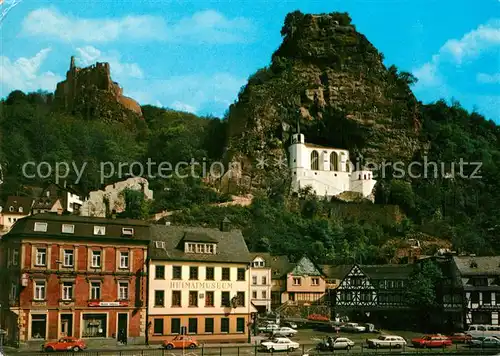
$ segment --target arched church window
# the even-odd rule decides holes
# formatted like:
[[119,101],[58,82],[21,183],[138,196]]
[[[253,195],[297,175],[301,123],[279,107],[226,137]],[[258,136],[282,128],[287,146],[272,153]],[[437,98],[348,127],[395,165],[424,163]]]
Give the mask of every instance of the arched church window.
[[314,151],[311,152],[311,170],[319,170],[319,156],[318,152],[314,150]]
[[330,170],[333,171],[338,171],[339,169],[339,158],[337,153],[336,152],[332,152],[330,155]]

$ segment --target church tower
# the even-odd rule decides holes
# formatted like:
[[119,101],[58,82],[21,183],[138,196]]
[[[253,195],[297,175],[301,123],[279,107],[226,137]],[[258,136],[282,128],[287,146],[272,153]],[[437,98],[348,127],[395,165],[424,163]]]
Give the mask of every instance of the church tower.
[[[297,133],[293,134],[291,138],[291,144],[289,148],[289,158],[290,156],[289,168],[292,169],[292,175],[294,175],[295,170],[298,168],[303,168],[306,163],[305,158],[307,159],[307,150],[305,144],[305,140],[304,136],[300,131],[300,123],[297,119]],[[306,157],[303,156],[306,155]]]

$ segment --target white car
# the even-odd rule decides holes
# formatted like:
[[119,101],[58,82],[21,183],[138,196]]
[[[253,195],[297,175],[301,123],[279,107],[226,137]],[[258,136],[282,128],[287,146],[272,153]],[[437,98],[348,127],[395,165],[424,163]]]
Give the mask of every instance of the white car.
[[354,347],[355,343],[351,340],[347,338],[343,337],[339,337],[333,338],[329,338],[324,340],[324,341],[317,345],[316,349],[320,351],[333,351],[339,349],[349,350],[350,348]]
[[366,327],[362,326],[357,323],[347,323],[340,327],[342,331],[351,332],[364,332],[366,331]]
[[280,328],[279,325],[275,324],[269,324],[265,325],[258,327],[258,331],[263,332],[272,332],[279,329]]
[[296,342],[294,342],[287,338],[283,337],[278,337],[269,341],[265,341],[261,343],[261,347],[267,351],[271,352],[278,351],[293,351],[299,349],[300,345]]
[[282,337],[294,336],[298,331],[292,328],[288,327],[282,327],[273,331],[272,332],[273,336],[284,336]]
[[406,347],[407,343],[405,339],[399,336],[391,335],[382,335],[375,339],[371,339],[367,340],[368,347],[371,348],[401,348]]

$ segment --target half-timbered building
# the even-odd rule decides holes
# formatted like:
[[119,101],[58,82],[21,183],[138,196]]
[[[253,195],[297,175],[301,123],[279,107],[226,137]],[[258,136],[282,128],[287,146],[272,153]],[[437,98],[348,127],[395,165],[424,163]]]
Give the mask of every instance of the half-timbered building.
[[329,281],[342,279],[332,293],[333,311],[335,318],[341,318],[346,317],[352,320],[372,322],[390,322],[391,317],[403,310],[408,308],[404,300],[404,291],[415,265],[357,265],[341,266],[324,270]]
[[499,319],[500,307],[500,256],[486,256],[482,257],[470,256],[454,256],[453,261],[455,269],[454,275],[459,277],[463,293],[464,303],[464,323],[467,326],[471,324],[481,324],[500,325]]

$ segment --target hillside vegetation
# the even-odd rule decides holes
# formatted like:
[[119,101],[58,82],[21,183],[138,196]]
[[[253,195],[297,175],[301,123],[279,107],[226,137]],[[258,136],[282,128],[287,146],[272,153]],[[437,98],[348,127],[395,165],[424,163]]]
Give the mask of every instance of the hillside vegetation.
[[[244,163],[244,174],[252,175],[252,165],[258,154],[264,153],[271,157],[284,153],[298,120],[308,142],[347,148],[353,156],[361,155],[367,160],[437,162],[440,170],[437,174],[418,165],[402,177],[396,170],[387,169],[376,187],[375,204],[363,203],[325,202],[306,191],[296,196],[290,195],[287,175],[269,171],[255,184],[233,187],[238,192],[252,192],[256,197],[249,207],[231,206],[219,207],[212,204],[227,201],[232,189],[213,181],[209,185],[200,178],[150,179],[150,186],[155,192],[155,202],[146,205],[141,199],[129,192],[127,217],[143,217],[150,213],[166,210],[178,210],[171,218],[174,223],[216,227],[224,216],[228,216],[234,225],[242,229],[251,249],[289,254],[292,258],[307,253],[319,262],[345,262],[382,263],[392,260],[395,248],[409,237],[424,236],[451,241],[457,251],[481,254],[500,253],[500,181],[500,127],[476,113],[466,111],[456,101],[450,105],[442,101],[424,106],[416,100],[409,87],[417,79],[393,66],[386,68],[382,63],[383,56],[356,30],[347,14],[312,16],[295,12],[287,16],[283,30],[284,42],[273,56],[271,65],[258,71],[251,77],[224,119],[204,117],[152,106],[142,106],[143,119],[125,123],[53,110],[51,92],[22,93],[16,90],[0,103],[0,158],[5,182],[0,187],[0,201],[13,194],[28,195],[30,186],[41,185],[53,176],[32,179],[22,175],[22,167],[27,162],[73,162],[80,169],[85,163],[85,173],[76,186],[85,193],[126,177],[116,175],[101,182],[99,169],[101,162],[113,162],[116,168],[120,162],[169,162],[173,165],[180,161],[210,162],[237,159]],[[458,174],[460,161],[480,163],[480,171],[471,177],[478,164],[465,165],[462,176]],[[73,171],[68,180],[75,183],[76,177]],[[451,174],[451,165],[455,162],[455,175]]]

